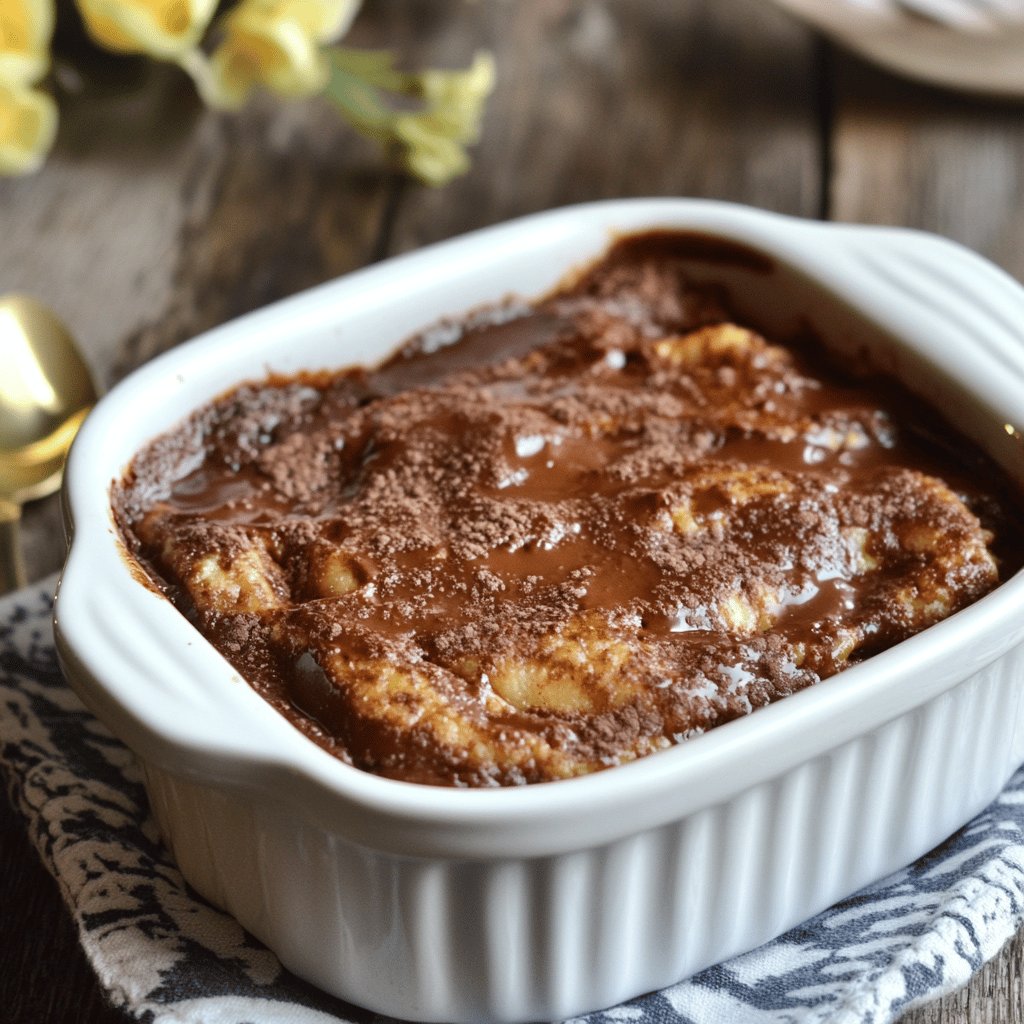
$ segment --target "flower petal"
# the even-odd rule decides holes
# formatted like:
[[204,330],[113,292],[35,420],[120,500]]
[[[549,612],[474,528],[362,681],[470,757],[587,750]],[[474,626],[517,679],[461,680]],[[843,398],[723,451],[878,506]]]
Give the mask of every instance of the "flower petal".
[[48,94],[29,87],[13,85],[0,85],[0,175],[18,175],[30,173],[41,166],[54,141],[57,125],[57,108],[53,100]]
[[96,42],[108,49],[124,53],[142,53],[163,59],[174,60],[197,43],[209,24],[217,5],[217,0],[76,0],[87,30]]
[[322,90],[327,80],[327,66],[315,41],[296,20],[269,18],[257,8],[264,5],[242,3],[225,20],[225,38],[212,56],[209,67],[214,104],[231,108],[241,106],[255,85],[262,85],[286,97],[308,96]]
[[[493,88],[495,76],[493,56],[486,52],[477,53],[470,68],[456,71],[432,70],[416,73],[396,71],[391,53],[334,47],[328,51],[331,73],[326,92],[342,113],[359,131],[386,144],[399,143],[404,167],[427,184],[440,185],[465,172],[470,164],[464,147],[477,140],[487,96]],[[397,109],[389,93],[421,99],[421,110]]]
[[48,52],[54,24],[54,0],[3,0],[0,4],[0,81],[25,85],[29,85],[39,80],[48,70],[50,61]]
[[466,172],[469,167],[469,159],[460,141],[441,130],[424,115],[400,115],[395,122],[395,135],[404,147],[402,159],[403,166],[412,174],[428,185],[439,186]]
[[320,43],[336,41],[347,32],[361,5],[361,0],[241,0],[240,9],[246,9],[270,21],[293,21],[312,39]]

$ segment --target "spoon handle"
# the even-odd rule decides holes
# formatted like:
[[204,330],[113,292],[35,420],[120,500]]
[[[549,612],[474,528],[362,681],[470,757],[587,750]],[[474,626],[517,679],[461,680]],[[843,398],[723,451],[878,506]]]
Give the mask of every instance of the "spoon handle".
[[27,581],[19,539],[19,527],[21,515],[21,507],[16,503],[0,498],[0,595],[25,586]]

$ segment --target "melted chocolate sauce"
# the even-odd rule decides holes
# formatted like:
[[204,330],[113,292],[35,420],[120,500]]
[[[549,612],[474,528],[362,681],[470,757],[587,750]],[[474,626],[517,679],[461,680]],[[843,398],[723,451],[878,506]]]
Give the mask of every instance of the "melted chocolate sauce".
[[[659,749],[821,679],[975,600],[1024,563],[1013,486],[987,459],[892,381],[858,380],[729,323],[720,293],[689,287],[679,261],[695,253],[770,273],[765,257],[724,240],[664,232],[621,240],[603,262],[534,308],[504,308],[426,333],[377,370],[274,380],[237,389],[140,453],[113,499],[128,542],[172,597],[266,697],[316,740],[360,768],[403,779],[449,785],[515,784],[590,771]],[[394,684],[380,697],[388,664],[423,689]]]

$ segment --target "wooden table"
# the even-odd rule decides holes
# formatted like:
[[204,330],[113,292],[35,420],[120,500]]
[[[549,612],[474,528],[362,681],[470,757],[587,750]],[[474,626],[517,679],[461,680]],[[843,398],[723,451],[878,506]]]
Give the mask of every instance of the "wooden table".
[[[376,0],[361,15],[349,40],[359,45],[396,47],[412,65],[464,65],[479,46],[495,50],[500,76],[471,173],[442,191],[429,191],[385,170],[375,149],[357,138],[320,101],[288,106],[263,97],[238,117],[204,112],[179,73],[128,61],[111,64],[77,53],[79,81],[64,73],[61,137],[50,162],[36,177],[0,183],[0,291],[29,290],[53,305],[71,323],[104,387],[152,356],[216,324],[377,259],[521,214],[582,200],[634,194],[717,197],[810,217],[916,226],[958,238],[1024,279],[1024,105],[981,101],[909,84],[842,54],[762,0],[487,0],[474,4]],[[41,868],[6,800],[0,802],[0,1016],[14,1024],[126,1020],[103,1004],[52,880]],[[906,1015],[909,1023],[1024,1021],[1020,972],[1024,943],[1020,936],[964,991]],[[55,501],[31,507],[26,518],[27,561],[35,578],[57,569],[64,554]]]

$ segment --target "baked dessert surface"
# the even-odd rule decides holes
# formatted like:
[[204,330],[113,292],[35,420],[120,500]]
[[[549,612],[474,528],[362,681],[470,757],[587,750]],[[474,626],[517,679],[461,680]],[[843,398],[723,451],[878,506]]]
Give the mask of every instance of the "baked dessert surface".
[[578,281],[533,307],[505,307],[427,332],[379,369],[242,385],[139,454],[113,498],[126,541],[160,586],[266,699],[317,742],[348,762],[380,775],[423,783],[482,786],[548,781],[598,770],[663,749],[817,682],[927,627],[979,598],[1021,566],[1020,529],[1001,473],[891,382],[854,380],[732,321],[722,295],[688,285],[667,235],[625,239]]

